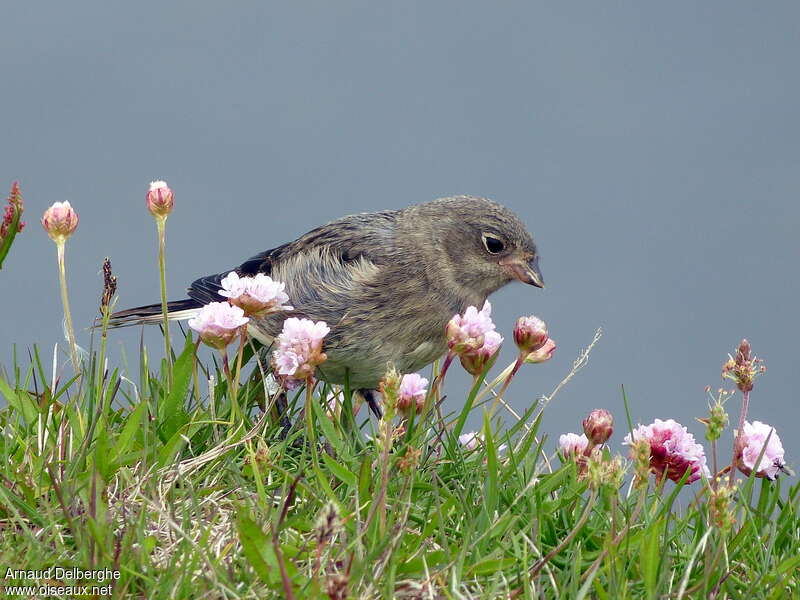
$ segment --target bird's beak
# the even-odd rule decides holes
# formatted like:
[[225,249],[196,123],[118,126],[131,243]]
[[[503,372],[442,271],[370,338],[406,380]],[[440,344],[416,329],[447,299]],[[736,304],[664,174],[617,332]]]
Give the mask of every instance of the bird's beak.
[[508,271],[510,276],[526,284],[532,285],[539,288],[544,288],[543,279],[538,264],[538,257],[534,257],[529,260],[517,259],[511,259],[506,262],[499,263]]

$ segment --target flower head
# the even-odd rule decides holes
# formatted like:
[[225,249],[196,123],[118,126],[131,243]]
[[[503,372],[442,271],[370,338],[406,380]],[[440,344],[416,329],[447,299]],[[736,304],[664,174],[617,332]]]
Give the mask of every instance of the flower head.
[[150,213],[157,218],[166,218],[172,212],[174,204],[174,196],[173,192],[164,181],[151,181],[149,189],[146,195],[146,205]]
[[573,458],[584,454],[589,444],[589,440],[585,434],[566,433],[561,435],[559,438],[559,450],[565,458]]
[[650,447],[650,468],[660,479],[666,477],[676,482],[680,480],[688,470],[690,474],[686,480],[688,484],[699,479],[701,475],[710,476],[705,457],[703,446],[695,442],[694,436],[684,427],[672,419],[664,421],[657,419],[650,425],[639,425],[632,433],[625,436],[623,444],[633,446],[634,441],[646,440]]
[[548,338],[544,345],[538,349],[528,354],[527,355],[524,360],[525,363],[541,363],[550,359],[556,348],[556,343],[552,338]]
[[18,181],[12,184],[11,192],[7,201],[7,204],[4,209],[2,220],[0,220],[0,243],[6,238],[15,219],[17,220],[16,230],[15,233],[20,233],[24,229],[25,223],[19,220],[24,210],[24,206],[21,194],[20,194]]
[[240,331],[240,327],[248,323],[249,319],[245,316],[241,308],[232,306],[226,302],[212,302],[203,306],[194,318],[188,321],[189,327],[198,332],[202,341],[211,347],[221,350],[228,346]]
[[418,413],[423,409],[427,392],[428,380],[416,373],[404,374],[400,383],[397,403],[397,407],[399,411],[407,412],[413,409]]
[[223,278],[220,283],[223,289],[219,290],[220,295],[228,298],[230,303],[243,309],[248,316],[261,317],[269,313],[288,310],[293,310],[291,306],[285,304],[289,300],[288,295],[284,292],[285,284],[274,280],[270,277],[262,273],[252,276],[240,277],[235,271],[231,271],[228,275]]
[[480,435],[473,431],[459,435],[458,441],[468,450],[474,450],[478,448],[480,444]]
[[273,363],[279,375],[292,379],[302,380],[312,377],[317,366],[326,360],[326,356],[322,351],[322,340],[331,330],[324,321],[315,322],[311,320],[292,317],[284,321],[282,333],[277,336],[277,347],[273,354]]
[[582,423],[583,429],[586,436],[594,445],[599,445],[603,444],[609,439],[613,432],[613,417],[607,410],[601,409],[594,409]]
[[541,348],[547,342],[548,338],[547,326],[544,321],[534,316],[521,316],[516,322],[513,334],[514,340],[521,353],[527,355]]
[[729,360],[723,365],[722,372],[723,377],[734,381],[741,392],[746,393],[753,389],[755,378],[760,374],[766,371],[763,360],[751,355],[751,346],[747,340],[743,339],[737,348],[735,357],[729,356]]
[[[759,421],[749,422],[745,421],[743,430],[737,440],[737,446],[735,459],[736,465],[744,474],[749,476],[752,471],[756,471],[755,476],[774,480],[779,472],[783,470],[785,465],[784,456],[784,450],[780,439],[773,427]],[[760,455],[762,460],[758,461]]]
[[487,331],[483,337],[483,342],[480,347],[466,351],[460,354],[459,358],[463,368],[469,373],[474,376],[478,376],[483,372],[487,365],[493,361],[503,341],[502,336],[495,331]]
[[479,349],[483,344],[486,333],[494,331],[495,326],[491,319],[491,305],[487,299],[479,312],[475,306],[469,306],[463,315],[455,314],[447,324],[446,331],[449,347],[455,354],[461,354],[467,351]]
[[56,243],[63,243],[77,228],[79,219],[77,214],[71,206],[69,202],[56,202],[47,209],[43,215],[41,222],[49,237]]

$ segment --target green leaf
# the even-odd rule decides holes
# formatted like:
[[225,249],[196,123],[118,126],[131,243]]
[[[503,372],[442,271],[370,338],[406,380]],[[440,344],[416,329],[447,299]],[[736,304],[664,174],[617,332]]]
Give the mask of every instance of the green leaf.
[[175,432],[189,421],[189,416],[184,406],[191,378],[194,356],[194,344],[190,334],[186,335],[184,348],[180,355],[175,362],[173,369],[173,386],[165,400],[159,403],[158,409],[159,417],[159,435],[164,443],[175,434]]
[[119,455],[124,454],[130,449],[134,436],[139,430],[145,414],[147,410],[147,406],[146,402],[141,402],[129,415],[116,443],[115,450]]
[[27,392],[20,390],[14,390],[4,379],[0,378],[0,391],[6,399],[10,407],[20,415],[28,426],[36,423],[39,413],[36,405]]
[[248,517],[241,515],[237,521],[237,528],[244,555],[262,581],[270,585],[274,585],[280,583],[280,575],[278,563],[270,540],[257,523]]
[[663,516],[650,523],[644,534],[644,538],[641,545],[641,569],[646,592],[648,598],[653,599],[657,598],[658,574],[662,559],[661,552],[661,534],[664,523]]
[[333,473],[336,477],[348,485],[353,488],[357,488],[357,480],[356,475],[338,463],[326,453],[321,453],[321,455],[325,464]]

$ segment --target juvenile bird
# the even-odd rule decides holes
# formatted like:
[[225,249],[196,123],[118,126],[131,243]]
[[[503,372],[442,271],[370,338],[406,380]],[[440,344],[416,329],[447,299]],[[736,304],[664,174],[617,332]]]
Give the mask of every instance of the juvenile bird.
[[[312,230],[294,241],[260,253],[232,269],[242,277],[263,273],[283,283],[294,311],[274,313],[248,324],[250,335],[269,346],[288,316],[325,321],[332,329],[323,342],[327,359],[319,368],[320,376],[331,383],[344,384],[347,371],[352,388],[374,389],[391,364],[403,373],[415,372],[445,353],[447,346],[445,330],[448,319],[472,305],[480,308],[489,295],[514,279],[543,288],[536,247],[524,224],[508,209],[492,201],[470,196],[459,196],[435,200],[401,209],[349,215]],[[189,299],[168,303],[171,318],[187,318],[205,303],[222,300],[220,281],[230,270],[198,279],[188,288]],[[117,312],[111,318],[112,326],[162,322],[160,303]]]

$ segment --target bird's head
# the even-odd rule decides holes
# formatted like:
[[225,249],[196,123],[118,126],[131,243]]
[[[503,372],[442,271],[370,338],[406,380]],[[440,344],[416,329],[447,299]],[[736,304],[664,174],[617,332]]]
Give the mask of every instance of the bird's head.
[[419,233],[430,238],[435,253],[431,258],[441,263],[449,277],[453,282],[484,298],[504,285],[514,280],[538,287],[544,287],[542,276],[538,265],[538,254],[532,236],[518,217],[508,209],[490,200],[468,196],[457,196],[438,200],[414,207],[418,215]]

